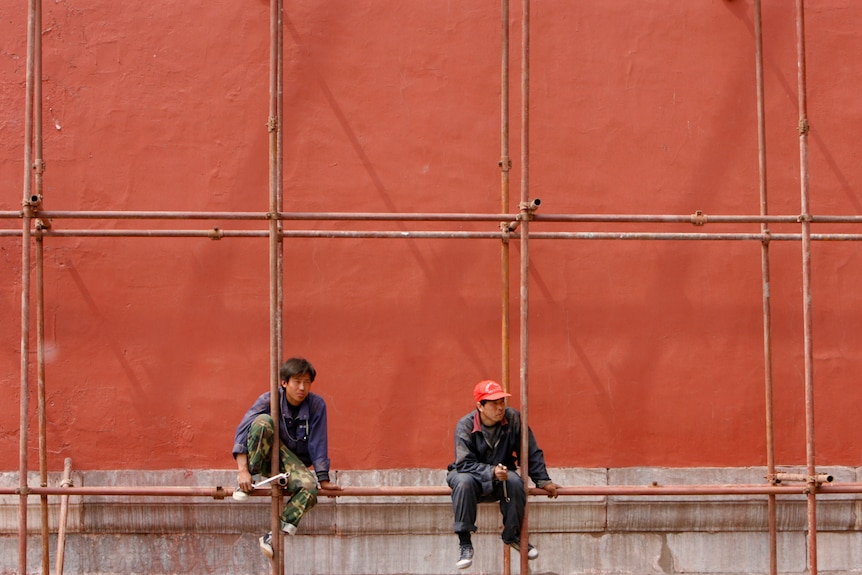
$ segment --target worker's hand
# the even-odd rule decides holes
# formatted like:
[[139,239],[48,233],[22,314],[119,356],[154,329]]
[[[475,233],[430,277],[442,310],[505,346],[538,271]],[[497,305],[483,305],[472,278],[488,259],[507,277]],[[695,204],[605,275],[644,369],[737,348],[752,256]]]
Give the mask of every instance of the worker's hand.
[[497,465],[494,469],[494,476],[500,481],[506,481],[508,478],[508,468],[501,463]]
[[[341,486],[333,482],[326,480],[320,482],[320,488],[328,490],[338,491],[343,490]],[[334,496],[329,496],[332,497]]]
[[542,487],[548,494],[548,498],[554,499],[558,497],[558,491],[557,493],[558,486],[552,482],[547,484]]
[[251,473],[246,469],[238,471],[238,486],[243,492],[249,493],[253,490]]

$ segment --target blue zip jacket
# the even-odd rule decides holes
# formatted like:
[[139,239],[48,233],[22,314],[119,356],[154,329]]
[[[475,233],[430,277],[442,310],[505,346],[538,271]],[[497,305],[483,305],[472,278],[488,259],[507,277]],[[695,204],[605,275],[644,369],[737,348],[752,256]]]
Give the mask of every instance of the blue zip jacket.
[[[510,471],[516,471],[520,457],[521,416],[517,410],[511,407],[506,407],[503,420],[499,423],[500,433],[496,444],[490,445],[484,434],[478,409],[458,420],[455,430],[455,461],[448,466],[448,470],[471,474],[481,483],[483,496],[492,493],[494,477],[494,467],[502,462]],[[551,481],[546,468],[543,452],[538,446],[533,433],[529,429],[528,442],[528,475],[539,489]]]
[[[279,413],[280,419],[279,426],[281,443],[297,456],[308,467],[313,467],[318,481],[329,481],[330,460],[328,456],[328,441],[326,403],[322,397],[314,393],[309,393],[305,400],[299,405],[299,410],[296,418],[291,417],[286,397],[283,388],[279,387]],[[248,453],[247,440],[252,421],[260,414],[270,414],[270,403],[271,391],[260,395],[243,417],[236,430],[233,451],[234,459],[238,453]]]

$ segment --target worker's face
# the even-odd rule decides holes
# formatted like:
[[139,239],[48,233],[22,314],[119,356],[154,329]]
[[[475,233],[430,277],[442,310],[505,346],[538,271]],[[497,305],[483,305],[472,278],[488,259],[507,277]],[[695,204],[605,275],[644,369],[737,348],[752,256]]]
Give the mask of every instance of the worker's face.
[[297,406],[305,399],[310,391],[312,383],[310,376],[307,374],[300,374],[291,377],[288,381],[282,381],[281,385],[284,387],[288,402],[292,405]]
[[505,410],[505,397],[497,400],[476,403],[479,411],[482,422],[486,425],[494,425],[501,422],[504,416]]

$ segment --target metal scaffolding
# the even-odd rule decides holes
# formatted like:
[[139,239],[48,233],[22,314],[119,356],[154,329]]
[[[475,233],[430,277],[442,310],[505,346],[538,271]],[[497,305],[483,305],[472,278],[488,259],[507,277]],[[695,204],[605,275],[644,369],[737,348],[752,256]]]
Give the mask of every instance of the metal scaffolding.
[[[808,135],[804,1],[795,0],[800,162],[800,215],[770,215],[767,202],[766,153],[761,12],[760,0],[754,0],[754,14],[760,213],[751,215],[675,214],[539,214],[540,199],[531,198],[529,174],[530,36],[530,0],[521,0],[520,99],[520,194],[517,211],[510,212],[509,101],[509,0],[501,0],[501,213],[404,213],[282,212],[283,158],[283,0],[270,1],[269,206],[268,212],[71,211],[43,210],[43,197],[41,0],[29,0],[25,98],[23,203],[20,211],[0,212],[0,219],[21,219],[21,230],[0,230],[0,237],[21,237],[21,380],[19,486],[14,489],[1,488],[0,493],[19,495],[19,574],[27,573],[27,503],[30,496],[41,497],[42,571],[48,574],[48,496],[60,496],[64,509],[69,495],[210,497],[223,500],[233,490],[220,487],[74,487],[69,480],[71,462],[67,459],[63,485],[48,488],[45,410],[43,251],[45,239],[65,237],[152,237],[225,239],[247,237],[267,238],[269,251],[270,339],[270,383],[273,415],[277,417],[278,373],[283,327],[282,241],[286,238],[481,239],[501,242],[502,384],[510,388],[509,245],[514,239],[520,241],[519,296],[519,383],[523,423],[521,449],[526,452],[529,406],[529,248],[532,240],[739,241],[760,242],[761,252],[767,476],[764,485],[566,486],[558,490],[563,496],[710,495],[760,494],[768,496],[768,521],[771,575],[778,574],[776,551],[776,494],[804,494],[807,498],[808,572],[817,575],[817,503],[819,494],[862,493],[862,483],[836,483],[816,469],[814,441],[811,251],[812,241],[862,241],[862,234],[813,234],[812,223],[862,223],[861,216],[817,216],[809,214]],[[797,476],[775,472],[772,390],[772,342],[770,286],[770,246],[772,241],[799,242],[801,257],[804,361],[806,473]],[[674,232],[533,232],[533,224],[554,223],[672,224],[711,225],[760,223],[760,233]],[[401,230],[284,230],[284,221],[373,222],[497,222],[500,230],[483,232]],[[221,221],[266,222],[265,230],[230,230],[216,227],[189,229],[52,229],[48,221],[124,220],[194,222]],[[28,428],[31,323],[36,323],[36,369],[38,390],[40,487],[28,485]],[[320,490],[321,496],[421,496],[450,494],[447,487],[346,487],[341,491]],[[278,532],[283,491],[275,482],[269,490],[258,490],[254,495],[271,497],[272,532]],[[524,517],[519,572],[528,573],[527,553],[528,516]],[[284,572],[283,541],[275,536],[273,574]],[[61,572],[66,512],[61,512],[56,572]],[[798,224],[799,233],[770,233],[769,224]],[[274,435],[273,468],[278,465],[278,434]],[[524,460],[520,473],[526,486],[529,471]],[[510,569],[508,547],[503,558],[505,573]],[[35,268],[35,287],[29,280]],[[533,496],[546,492],[531,488]]]

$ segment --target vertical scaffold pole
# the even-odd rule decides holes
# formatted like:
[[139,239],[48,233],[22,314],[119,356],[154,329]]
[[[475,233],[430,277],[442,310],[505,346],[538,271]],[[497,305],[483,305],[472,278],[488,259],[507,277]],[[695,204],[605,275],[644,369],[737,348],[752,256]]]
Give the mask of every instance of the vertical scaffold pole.
[[[520,392],[522,419],[521,438],[521,475],[525,490],[529,482],[528,446],[529,426],[528,411],[528,366],[529,354],[528,350],[529,276],[529,224],[530,214],[528,206],[529,199],[529,96],[530,0],[522,0],[521,106],[521,198],[519,214],[521,218],[520,243],[521,253],[520,280]],[[529,574],[527,553],[529,537],[529,502],[526,502],[521,530],[520,574]]]
[[812,315],[811,263],[811,218],[809,202],[808,136],[809,128],[807,113],[807,105],[804,0],[796,0],[796,19],[798,82],[800,181],[801,212],[799,218],[801,229],[803,310],[804,377],[805,399],[807,488],[808,528],[808,558],[810,575],[817,575],[817,526],[816,521],[817,513],[816,496],[817,486],[815,466],[815,446],[813,391],[814,382],[813,373]]
[[[775,475],[773,385],[771,311],[771,288],[769,243],[769,232],[768,225],[762,222],[760,226],[764,239],[761,243],[761,266],[763,322],[764,365],[767,478],[773,482]],[[757,114],[760,215],[764,216],[768,215],[767,174],[765,124],[762,25],[761,0],[754,0],[754,19],[756,74]],[[769,539],[770,567],[770,575],[777,575],[777,504],[775,494],[770,494],[767,498],[767,514]]]
[[[271,459],[271,471],[278,473],[280,463],[279,410],[279,362],[281,354],[281,299],[282,285],[281,268],[280,208],[281,142],[280,91],[281,37],[283,0],[270,0],[270,47],[269,106],[268,130],[269,136],[269,251],[270,277],[270,369],[271,413],[276,431],[273,435]],[[273,554],[272,575],[280,575],[284,570],[283,538],[280,527],[280,511],[284,497],[280,486],[272,482],[271,523]]]
[[33,159],[33,114],[35,71],[35,49],[37,30],[36,20],[38,0],[30,0],[28,12],[27,57],[25,77],[24,170],[23,187],[21,295],[20,419],[19,450],[19,471],[18,556],[18,571],[20,575],[27,574],[27,542],[28,464],[29,380],[30,300],[31,240],[30,228],[33,217],[33,198],[32,181]]
[[[509,155],[509,45],[509,0],[501,0],[501,97],[500,101],[501,111],[501,157],[499,163],[501,171],[501,213],[508,213],[509,209],[510,179],[511,159]],[[500,227],[502,232],[501,245],[501,385],[505,391],[510,392],[511,383],[510,364],[511,355],[510,336],[510,305],[509,301],[510,281],[510,251],[508,222],[502,222]],[[503,575],[509,575],[511,571],[511,561],[510,546],[503,545]]]

